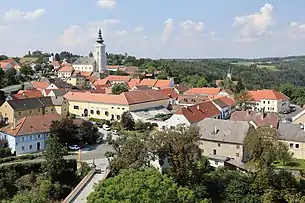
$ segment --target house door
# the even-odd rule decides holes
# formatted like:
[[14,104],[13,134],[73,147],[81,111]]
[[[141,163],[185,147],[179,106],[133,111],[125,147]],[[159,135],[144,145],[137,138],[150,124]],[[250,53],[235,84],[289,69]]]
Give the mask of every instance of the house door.
[[40,143],[39,141],[37,144],[37,151],[40,151],[41,148]]

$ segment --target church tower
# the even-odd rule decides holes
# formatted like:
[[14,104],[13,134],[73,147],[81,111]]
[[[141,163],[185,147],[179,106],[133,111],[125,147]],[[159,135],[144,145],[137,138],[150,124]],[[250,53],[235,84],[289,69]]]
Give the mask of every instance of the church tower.
[[102,73],[107,71],[107,62],[106,49],[106,45],[104,43],[104,39],[103,41],[101,29],[99,29],[98,33],[98,37],[95,46],[94,57],[96,64],[96,71],[98,70],[99,73]]

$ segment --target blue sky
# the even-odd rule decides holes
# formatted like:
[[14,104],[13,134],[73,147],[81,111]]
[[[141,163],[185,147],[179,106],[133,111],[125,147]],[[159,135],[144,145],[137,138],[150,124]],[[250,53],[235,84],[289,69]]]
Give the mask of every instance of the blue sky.
[[65,50],[86,55],[92,51],[98,27],[102,28],[108,52],[127,53],[140,57],[163,58],[189,58],[230,57],[244,57],[253,58],[265,56],[274,56],[297,55],[305,54],[305,13],[303,9],[305,5],[305,0],[295,0],[291,2],[282,0],[271,0],[267,1],[259,0],[252,1],[238,0],[153,0],[56,0],[49,1],[42,0],[1,0],[0,9],[0,54],[17,55],[22,55],[30,50],[38,49],[48,52],[58,52]]

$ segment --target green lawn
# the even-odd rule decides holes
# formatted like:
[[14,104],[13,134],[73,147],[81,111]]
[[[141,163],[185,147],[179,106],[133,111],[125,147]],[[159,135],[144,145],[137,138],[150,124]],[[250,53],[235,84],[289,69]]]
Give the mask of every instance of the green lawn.
[[230,64],[236,65],[240,65],[249,66],[256,63],[252,62],[253,61],[239,61],[236,63],[232,63]]
[[278,162],[274,164],[275,167],[280,168],[295,169],[305,170],[305,160],[299,159],[293,159],[291,163],[285,166],[284,166],[282,162]]
[[20,63],[30,62],[34,62],[38,60],[38,58],[34,57],[22,57],[24,58],[20,58]]
[[271,65],[257,65],[257,67],[263,69],[267,69],[271,71],[277,71],[279,70],[275,67],[277,66]]

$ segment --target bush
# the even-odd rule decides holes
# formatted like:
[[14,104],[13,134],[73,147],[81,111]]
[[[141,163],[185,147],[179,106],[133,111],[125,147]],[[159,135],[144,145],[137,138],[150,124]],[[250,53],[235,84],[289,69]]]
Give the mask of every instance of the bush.
[[14,161],[25,160],[32,160],[42,156],[43,155],[38,154],[40,155],[31,154],[27,154],[27,155],[18,156],[14,156],[3,158],[0,159],[0,164]]

